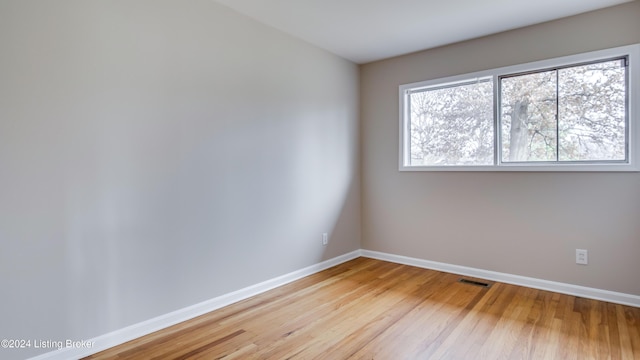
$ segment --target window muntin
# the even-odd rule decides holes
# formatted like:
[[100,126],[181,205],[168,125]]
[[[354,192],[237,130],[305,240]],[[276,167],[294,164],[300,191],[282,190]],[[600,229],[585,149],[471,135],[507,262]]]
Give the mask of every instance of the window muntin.
[[[640,126],[637,108],[633,102],[640,90],[640,44],[495,69],[400,86],[400,170],[419,171],[640,171],[640,148],[637,143],[640,139]],[[486,113],[491,115],[491,126],[482,127],[482,137],[469,126],[456,126],[428,129],[430,134],[441,134],[432,143],[426,141],[423,117],[439,109],[412,109],[420,95],[424,93],[434,96],[446,88],[454,88],[461,94],[484,81],[492,84],[493,92],[485,100],[474,99],[479,103],[492,103],[492,110],[479,112],[475,118],[467,117],[461,125],[488,124]],[[451,108],[461,110],[459,114],[469,114],[472,106],[465,108],[464,104],[470,102],[459,99],[448,104]],[[430,116],[431,118],[448,117],[460,122],[463,116],[456,116],[454,111]],[[518,130],[511,125],[523,120],[525,115],[527,121],[518,123],[525,133],[519,138],[514,137]],[[451,134],[450,129],[463,128],[459,135]],[[528,91],[522,84],[537,84]],[[436,104],[443,101],[435,98],[430,101]],[[607,91],[599,90],[604,85]],[[438,153],[438,148],[447,150]]]

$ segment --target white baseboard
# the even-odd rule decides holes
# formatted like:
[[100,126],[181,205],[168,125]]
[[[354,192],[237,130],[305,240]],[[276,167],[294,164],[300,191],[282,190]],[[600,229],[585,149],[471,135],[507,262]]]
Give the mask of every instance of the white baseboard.
[[365,257],[440,271],[495,281],[560,293],[592,299],[605,301],[629,306],[640,307],[640,296],[592,288],[569,284],[533,278],[467,267],[391,254],[367,250],[361,250],[361,255]]
[[32,358],[29,360],[67,360],[85,357],[151,333],[210,312],[294,281],[356,258],[362,254],[357,250],[263,282],[181,309],[97,337],[90,340],[94,345],[89,349],[66,348],[46,353]]
[[66,360],[82,358],[176,324],[188,320],[231,304],[251,297],[361,256],[381,260],[462,275],[555,292],[626,305],[640,307],[640,296],[574,285],[503,273],[444,263],[367,250],[357,250],[293,272],[212,299],[207,301],[174,311],[170,313],[99,336],[88,341],[95,343],[93,347],[89,349],[64,348],[34,357],[29,360]]

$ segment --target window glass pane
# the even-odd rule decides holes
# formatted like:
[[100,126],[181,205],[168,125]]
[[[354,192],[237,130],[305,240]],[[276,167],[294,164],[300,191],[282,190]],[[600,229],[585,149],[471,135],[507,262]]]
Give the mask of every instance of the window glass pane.
[[626,160],[626,120],[625,115],[626,103],[626,69],[622,60],[618,60],[567,68],[559,70],[559,161]]
[[556,71],[551,71],[535,73],[515,76],[501,79],[501,118],[502,162],[545,161],[557,161],[556,91]]
[[489,81],[477,82],[412,92],[409,96],[410,112],[410,166],[477,165],[493,165],[493,83]]

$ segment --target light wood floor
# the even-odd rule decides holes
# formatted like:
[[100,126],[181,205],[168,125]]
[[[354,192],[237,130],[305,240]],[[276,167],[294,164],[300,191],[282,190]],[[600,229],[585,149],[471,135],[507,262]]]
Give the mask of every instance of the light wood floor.
[[457,282],[461,276],[365,258],[359,258],[202,316],[94,355],[86,359],[412,359],[640,359],[640,309],[495,282],[489,289]]

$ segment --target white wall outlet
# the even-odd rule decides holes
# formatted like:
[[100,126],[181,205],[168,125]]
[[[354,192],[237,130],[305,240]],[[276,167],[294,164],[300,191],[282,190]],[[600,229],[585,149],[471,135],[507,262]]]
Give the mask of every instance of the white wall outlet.
[[322,242],[323,246],[326,246],[328,243],[328,235],[327,233],[323,233],[322,236]]
[[587,265],[588,263],[588,251],[584,249],[576,249],[576,264],[580,264]]

